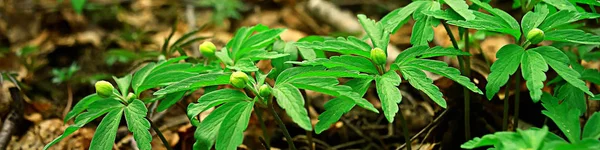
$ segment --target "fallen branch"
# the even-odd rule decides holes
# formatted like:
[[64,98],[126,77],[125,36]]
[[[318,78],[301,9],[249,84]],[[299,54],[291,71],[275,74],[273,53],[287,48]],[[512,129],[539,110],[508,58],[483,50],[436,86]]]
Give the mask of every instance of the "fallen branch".
[[21,122],[23,118],[23,100],[19,89],[15,87],[10,87],[9,90],[13,101],[11,105],[11,110],[4,121],[2,127],[0,131],[0,149],[6,149],[10,141],[12,136],[16,130],[17,126],[17,125],[21,124]]

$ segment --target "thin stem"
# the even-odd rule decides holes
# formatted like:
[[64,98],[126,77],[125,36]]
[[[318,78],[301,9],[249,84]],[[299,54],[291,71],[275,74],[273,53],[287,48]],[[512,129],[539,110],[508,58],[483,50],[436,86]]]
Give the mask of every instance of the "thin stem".
[[402,111],[399,111],[398,115],[402,124],[403,132],[404,136],[407,149],[410,150],[412,149],[411,138],[409,135],[409,133],[407,123],[402,113]]
[[273,106],[272,101],[271,99],[268,103],[269,110],[272,114],[276,120],[279,126],[283,131],[285,137],[290,149],[292,150],[296,150],[296,148],[293,142],[293,140],[290,135],[285,125],[278,115],[275,111],[274,107]]
[[[466,87],[463,87],[464,101],[464,114],[465,112],[464,118],[465,136],[466,140],[470,140],[470,93]],[[459,62],[459,67],[463,75],[469,77],[470,67],[469,62],[465,57],[457,56],[457,58]],[[458,44],[453,34],[448,25],[445,21],[441,21],[452,43],[454,48],[458,50],[459,49]],[[468,45],[468,28],[465,33],[465,51],[469,52]]]
[[151,127],[156,133],[159,137],[162,142],[167,150],[172,150],[172,147],[171,149],[170,145],[162,133],[151,120],[147,116],[146,118],[149,122],[151,125]]
[[262,117],[262,111],[258,111],[260,110],[255,104],[254,108],[254,112],[256,115],[260,123],[260,127],[261,127],[263,133],[263,137],[265,141],[266,142],[264,142],[267,149],[270,149],[270,138],[267,132],[267,130],[264,119]]
[[66,83],[67,89],[67,103],[64,110],[63,111],[63,117],[64,119],[70,110],[72,106],[73,98],[72,90],[71,86],[69,82]]
[[521,83],[520,85],[521,79],[520,81],[521,75],[521,73],[518,69],[517,72],[515,76],[516,83],[515,84],[515,102],[514,115],[513,119],[515,131],[518,128],[519,114],[520,95],[520,89]]
[[504,107],[503,114],[503,124],[502,129],[503,131],[507,131],[508,127],[509,108],[509,94],[510,89],[509,86],[506,86],[505,89]]
[[[315,149],[312,135],[312,131],[306,131],[307,141],[309,146],[309,150],[313,150]],[[306,100],[305,108],[308,112],[309,115],[310,113],[310,111],[309,107],[311,103],[311,99],[307,97],[306,91],[303,89],[301,90],[300,90],[302,95]],[[310,114],[309,116],[310,119]]]

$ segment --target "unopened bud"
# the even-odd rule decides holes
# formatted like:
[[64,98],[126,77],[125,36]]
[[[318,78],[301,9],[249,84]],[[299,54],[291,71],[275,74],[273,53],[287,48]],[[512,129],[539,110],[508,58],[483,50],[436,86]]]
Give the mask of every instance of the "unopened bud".
[[531,43],[532,44],[537,44],[543,41],[545,36],[543,31],[537,28],[533,28],[535,29],[530,30],[527,35],[526,37]]
[[230,77],[230,84],[237,88],[244,88],[249,79],[248,78],[247,74],[243,72],[239,71],[232,73],[232,75]]
[[260,87],[259,88],[259,95],[262,97],[266,97],[270,96],[271,92],[271,87],[269,85],[265,84]]
[[386,60],[387,58],[385,53],[382,49],[378,48],[374,48],[376,49],[371,50],[370,55],[371,60],[378,65],[381,65],[386,64]]
[[99,81],[95,83],[95,87],[97,95],[99,95],[101,97],[105,98],[109,97],[113,94],[113,90],[114,88],[112,84],[106,81]]
[[200,52],[205,56],[211,58],[215,56],[216,46],[211,42],[207,41],[203,43],[199,46],[199,48]]

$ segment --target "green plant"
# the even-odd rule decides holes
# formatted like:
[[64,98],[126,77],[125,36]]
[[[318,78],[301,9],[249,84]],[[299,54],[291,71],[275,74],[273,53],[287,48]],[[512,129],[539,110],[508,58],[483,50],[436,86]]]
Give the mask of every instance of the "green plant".
[[530,149],[535,150],[539,149],[548,150],[592,149],[600,149],[600,127],[597,126],[600,124],[600,112],[594,113],[588,120],[583,128],[580,127],[579,118],[581,114],[581,111],[575,107],[570,105],[567,99],[560,102],[558,98],[554,97],[547,93],[543,93],[541,98],[542,104],[546,109],[542,111],[543,114],[552,119],[567,138],[567,140],[565,140],[556,134],[548,131],[548,127],[538,128],[534,127],[526,130],[517,129],[517,132],[510,132],[504,131],[486,135],[480,138],[476,138],[461,145],[461,148],[470,149],[487,146],[492,146],[497,149]]
[[201,0],[196,4],[203,7],[212,7],[213,10],[212,21],[213,22],[219,25],[221,25],[225,19],[229,18],[238,19],[242,16],[240,14],[238,11],[243,8],[243,3],[239,0]]

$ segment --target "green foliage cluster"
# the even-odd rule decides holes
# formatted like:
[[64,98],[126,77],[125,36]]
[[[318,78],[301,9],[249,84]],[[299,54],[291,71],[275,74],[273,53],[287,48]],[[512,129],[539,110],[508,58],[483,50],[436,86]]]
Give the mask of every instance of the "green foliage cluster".
[[[160,60],[146,64],[134,73],[114,79],[117,88],[100,87],[98,93],[90,95],[79,101],[63,121],[74,119],[74,124],[68,127],[63,134],[47,145],[46,149],[92,121],[103,116],[90,145],[90,149],[111,149],[123,115],[139,149],[150,149],[152,137],[148,129],[152,126],[147,105],[158,103],[156,111],[165,111],[184,97],[201,88],[205,94],[187,107],[187,115],[192,125],[196,127],[194,149],[234,149],[241,144],[252,112],[259,116],[268,108],[286,134],[290,148],[294,148],[286,129],[273,108],[275,102],[302,129],[320,134],[356,106],[377,113],[381,112],[363,97],[373,83],[385,117],[390,123],[394,121],[399,110],[398,104],[402,101],[402,95],[398,87],[404,79],[413,88],[421,91],[442,108],[448,107],[441,91],[425,73],[430,72],[450,79],[476,94],[485,94],[468,77],[461,74],[461,70],[451,67],[447,63],[430,58],[445,56],[471,56],[468,52],[453,48],[430,47],[429,43],[433,38],[433,27],[446,23],[461,27],[461,33],[468,29],[512,35],[519,44],[509,44],[502,47],[496,55],[498,60],[492,64],[485,91],[486,97],[491,100],[519,69],[534,102],[542,101],[542,105],[546,108],[542,113],[554,121],[567,138],[568,142],[544,127],[512,132],[499,132],[474,139],[461,146],[468,149],[484,146],[493,146],[499,149],[568,149],[574,147],[597,148],[600,143],[599,113],[592,115],[581,132],[578,119],[586,109],[586,94],[594,98],[585,81],[600,84],[600,73],[593,69],[586,69],[580,65],[579,60],[597,60],[598,54],[591,50],[600,45],[600,36],[594,35],[570,25],[576,21],[595,18],[594,13],[584,13],[563,5],[560,0],[531,1],[524,7],[535,6],[535,11],[527,11],[520,23],[506,12],[479,0],[470,0],[474,4],[470,6],[463,0],[447,0],[443,1],[415,1],[391,12],[379,21],[372,20],[361,14],[358,19],[367,34],[365,38],[352,37],[325,38],[316,36],[308,36],[296,42],[284,42],[278,37],[286,29],[272,29],[262,25],[239,28],[229,42],[219,50],[211,43],[200,47],[205,58],[193,58],[186,56]],[[391,61],[387,52],[390,36],[412,17],[415,21],[410,41],[413,46],[404,50]],[[325,111],[319,115],[317,124],[313,126],[307,112],[303,90],[309,90],[336,97],[325,104]],[[162,47],[164,57],[177,51],[184,55],[182,47],[204,38],[191,38],[195,31],[185,35],[170,46],[166,44]],[[265,73],[255,65],[259,60],[270,60],[273,69]],[[546,73],[552,68],[559,76],[546,83]],[[543,87],[555,84],[554,96],[541,91]],[[535,47],[540,40],[553,41],[556,45]],[[197,115],[216,107],[207,117],[200,121]],[[578,48],[578,52],[561,49],[560,44]],[[152,92],[152,97],[140,97],[143,91]],[[335,56],[325,57],[324,52],[339,53]],[[596,3],[584,1],[574,1],[591,5]],[[442,10],[442,4],[448,5],[449,9]],[[526,34],[534,30],[532,37]],[[339,78],[347,79],[341,84]],[[169,43],[171,35],[164,42]],[[481,8],[487,13],[477,11]]]

